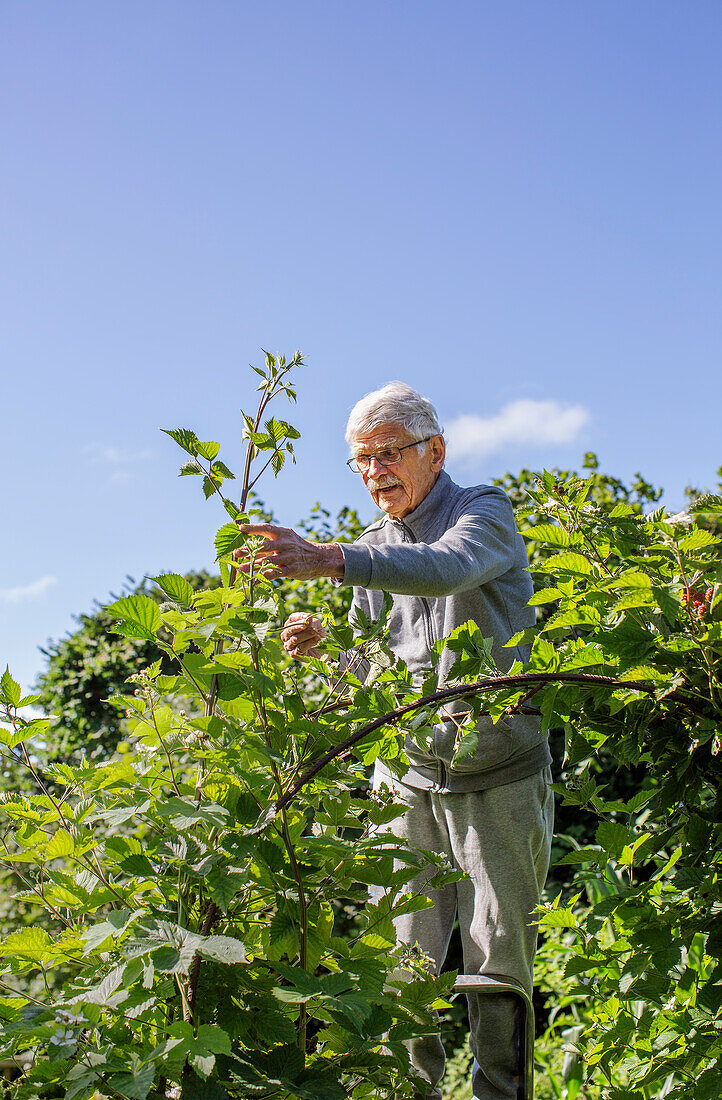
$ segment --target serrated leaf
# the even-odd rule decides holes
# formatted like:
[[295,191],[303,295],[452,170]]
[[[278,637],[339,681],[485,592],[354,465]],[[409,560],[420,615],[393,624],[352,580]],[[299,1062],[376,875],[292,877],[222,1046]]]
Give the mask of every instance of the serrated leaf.
[[198,463],[192,459],[183,463],[180,469],[179,476],[183,476],[200,475],[204,474],[204,471]]
[[218,460],[213,463],[211,468],[211,472],[214,478],[220,479],[235,480],[235,475],[230,470],[222,461]]
[[214,868],[205,876],[205,884],[211,898],[218,907],[225,913],[238,892],[248,880],[245,876],[228,871],[224,868]]
[[551,524],[540,524],[523,530],[524,537],[532,539],[538,542],[545,543],[554,546],[560,546],[567,547],[570,543],[570,537],[567,531],[557,525]]
[[176,574],[164,574],[150,578],[173,600],[185,608],[191,608],[194,593],[193,588],[185,578]]
[[557,588],[544,588],[535,593],[528,602],[528,606],[537,606],[546,604],[562,598],[564,594]]
[[211,461],[216,458],[219,448],[219,443],[214,441],[196,441],[197,453],[207,460]]
[[596,841],[604,850],[608,859],[618,859],[625,846],[629,844],[634,838],[626,826],[619,823],[607,821],[601,821],[596,831]]
[[74,842],[68,831],[64,829],[58,829],[48,844],[44,854],[47,860],[51,860],[57,858],[73,856],[74,848]]
[[9,705],[15,707],[19,704],[21,697],[21,687],[13,678],[10,673],[8,665],[0,681],[0,686],[4,698]]
[[262,1054],[255,1059],[257,1066],[271,1079],[283,1079],[291,1082],[301,1073],[305,1065],[304,1053],[294,1044],[286,1044],[281,1046],[273,1048],[270,1052]]
[[[149,596],[135,595],[120,598],[105,609],[114,617],[118,619],[117,628],[123,627],[122,632],[128,636],[149,639],[154,638],[161,625],[161,616],[157,605]],[[135,629],[138,633],[130,633]]]
[[643,681],[648,680],[656,683],[665,682],[669,678],[655,668],[648,665],[638,665],[619,674],[618,679],[622,681]]
[[534,640],[529,665],[530,668],[546,671],[553,671],[559,666],[559,657],[553,645],[544,638],[537,636]]
[[236,549],[243,545],[245,538],[239,530],[237,523],[231,522],[223,525],[217,532],[215,538],[215,545],[217,553],[217,559],[228,556]]
[[722,495],[708,493],[704,493],[694,501],[687,506],[687,511],[692,514],[709,514],[718,515],[722,514]]
[[691,532],[680,540],[678,544],[681,551],[687,553],[697,549],[701,549],[710,546],[718,545],[721,540],[715,535],[703,528],[697,528]]
[[28,927],[6,937],[0,949],[0,953],[6,957],[24,958],[43,965],[47,961],[53,957],[52,941],[49,935],[44,929],[33,927]]
[[454,767],[460,761],[476,752],[478,744],[479,733],[475,727],[466,731],[458,742],[454,754],[452,764]]
[[243,943],[239,940],[226,936],[209,936],[198,945],[198,954],[224,964],[240,964],[248,961]]
[[592,565],[583,555],[570,551],[565,551],[545,559],[532,567],[537,572],[559,572],[583,576],[590,575],[593,571]]
[[188,429],[160,429],[172,438],[185,450],[194,457],[198,454],[198,439],[194,432]]
[[203,482],[203,490],[205,498],[209,499],[216,491],[220,487],[218,482],[206,476]]
[[183,1076],[182,1083],[181,1100],[229,1100],[229,1094],[217,1080],[205,1080],[194,1074]]
[[155,1067],[149,1063],[142,1067],[135,1073],[117,1074],[110,1078],[110,1084],[113,1089],[130,1100],[145,1100],[153,1084],[155,1073]]
[[578,920],[572,909],[555,909],[544,912],[539,922],[542,927],[557,928],[574,928],[578,925]]
[[556,861],[555,866],[583,864],[597,862],[603,857],[606,862],[606,857],[600,848],[595,848],[588,847],[572,850]]

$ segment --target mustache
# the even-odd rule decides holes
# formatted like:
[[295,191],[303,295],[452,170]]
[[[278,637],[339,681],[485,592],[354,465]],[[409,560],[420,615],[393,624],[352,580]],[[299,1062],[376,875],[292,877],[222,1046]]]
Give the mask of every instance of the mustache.
[[401,483],[397,479],[390,475],[387,475],[378,479],[369,478],[366,484],[368,489],[373,492],[398,485]]

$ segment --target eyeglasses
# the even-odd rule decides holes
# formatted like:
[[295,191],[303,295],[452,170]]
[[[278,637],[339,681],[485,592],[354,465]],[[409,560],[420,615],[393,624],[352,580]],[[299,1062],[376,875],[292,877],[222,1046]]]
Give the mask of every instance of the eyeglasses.
[[363,474],[369,469],[371,460],[375,459],[380,466],[385,467],[394,465],[401,461],[402,456],[401,452],[407,449],[429,441],[433,436],[429,436],[400,447],[387,448],[372,455],[358,455],[348,460],[347,464],[352,471]]

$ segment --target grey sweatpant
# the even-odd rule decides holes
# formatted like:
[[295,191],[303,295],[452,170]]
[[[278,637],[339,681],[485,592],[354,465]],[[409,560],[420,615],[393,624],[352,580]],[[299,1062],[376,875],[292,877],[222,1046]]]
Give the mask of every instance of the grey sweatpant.
[[[427,891],[434,907],[399,916],[394,923],[400,941],[418,944],[434,961],[438,973],[444,961],[457,912],[463,947],[464,972],[516,979],[531,996],[533,964],[537,935],[532,916],[548,871],[553,827],[553,795],[550,789],[551,773],[548,767],[531,777],[485,790],[454,794],[419,790],[394,780],[394,796],[408,805],[407,812],[388,827],[416,848],[448,853],[452,863],[470,877],[437,891]],[[511,997],[469,995],[470,1041],[475,1060],[473,1095],[484,1100],[517,1100],[514,1003]],[[442,1095],[435,1089],[444,1073],[445,1057],[439,1036],[430,1036],[410,1043],[411,1062],[429,1083],[428,1100]],[[423,873],[407,889],[424,891]],[[377,901],[384,891],[372,886],[371,901]]]

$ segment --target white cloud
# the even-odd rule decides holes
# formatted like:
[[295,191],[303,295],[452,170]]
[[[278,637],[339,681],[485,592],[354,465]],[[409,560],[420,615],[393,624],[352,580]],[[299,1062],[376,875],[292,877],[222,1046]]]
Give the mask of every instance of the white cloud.
[[495,416],[485,417],[474,414],[463,414],[447,424],[445,433],[450,458],[459,460],[481,458],[504,449],[511,444],[522,447],[534,444],[559,444],[572,442],[589,419],[589,411],[582,405],[565,406],[554,400],[542,400],[520,399],[505,406]]
[[145,449],[134,451],[127,448],[118,447],[113,445],[102,445],[98,443],[92,443],[83,448],[83,452],[95,463],[101,463],[113,466],[125,466],[152,459],[152,451]]
[[0,602],[11,604],[15,604],[20,603],[28,599],[34,599],[44,594],[48,588],[57,583],[57,577],[50,575],[45,575],[37,580],[26,585],[0,589]]
[[148,461],[153,458],[153,452],[148,449],[133,450],[129,448],[95,442],[84,446],[82,452],[93,465],[105,467],[108,472],[108,484],[124,484],[132,481],[138,465]]

